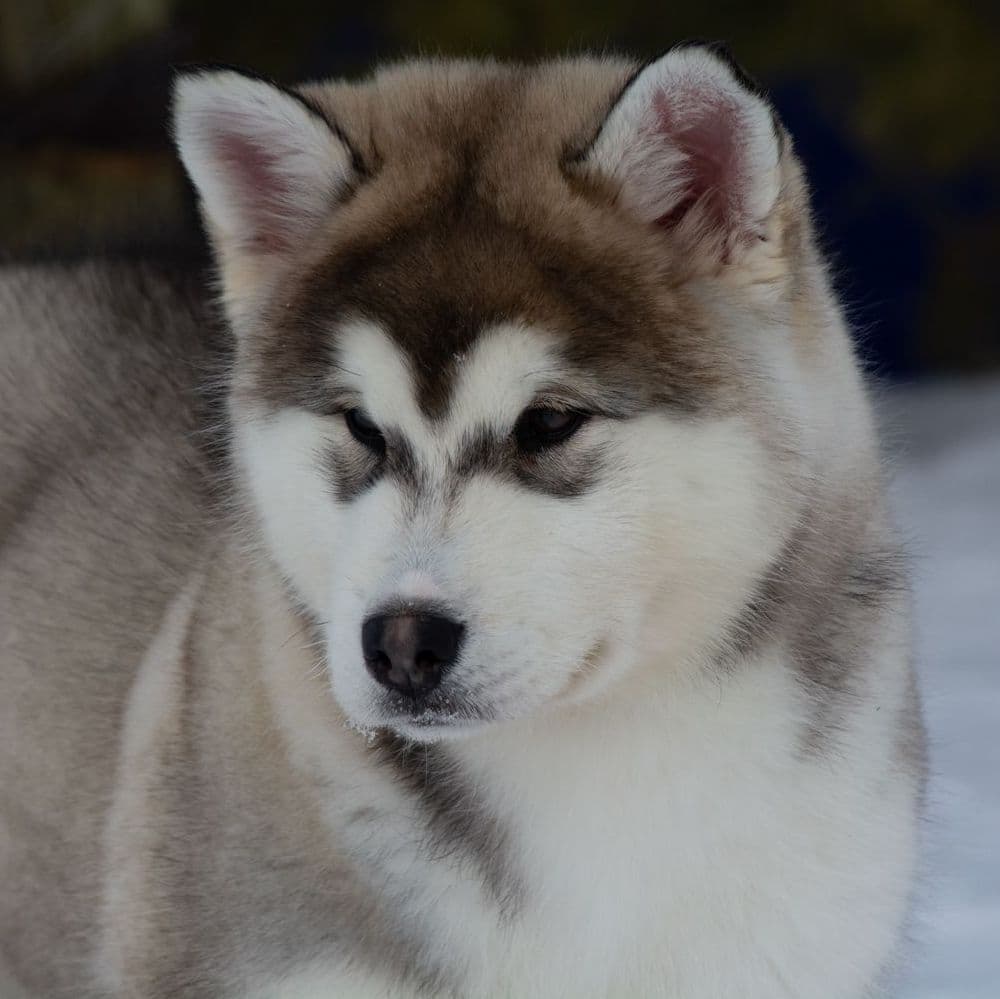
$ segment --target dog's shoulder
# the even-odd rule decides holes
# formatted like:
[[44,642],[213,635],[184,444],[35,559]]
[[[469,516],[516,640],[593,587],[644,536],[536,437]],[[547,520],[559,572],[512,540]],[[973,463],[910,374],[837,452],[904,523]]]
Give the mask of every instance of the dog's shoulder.
[[[155,263],[114,260],[9,263],[0,268],[0,535],[6,535],[18,519],[34,504],[40,492],[85,459],[123,452],[143,438],[146,450],[162,451],[169,441],[181,444],[211,408],[213,387],[223,364],[224,348],[198,275]],[[162,455],[156,464],[133,463],[133,470],[153,474],[164,465]]]

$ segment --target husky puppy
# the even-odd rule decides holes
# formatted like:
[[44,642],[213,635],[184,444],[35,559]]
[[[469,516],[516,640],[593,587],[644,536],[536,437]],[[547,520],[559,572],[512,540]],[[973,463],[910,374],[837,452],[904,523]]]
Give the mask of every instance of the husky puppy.
[[[922,726],[908,650],[907,583],[886,511],[869,401],[812,232],[802,169],[768,101],[718,48],[686,45],[646,65],[586,57],[519,67],[488,62],[408,61],[361,83],[325,83],[288,90],[231,70],[191,71],[177,81],[174,128],[180,155],[199,195],[217,266],[224,333],[196,283],[146,263],[7,268],[0,284],[3,345],[0,451],[0,842],[3,973],[24,995],[169,999],[388,997],[614,997],[844,999],[876,995],[895,960],[913,878],[923,769]],[[224,405],[214,409],[208,374],[231,333]]]

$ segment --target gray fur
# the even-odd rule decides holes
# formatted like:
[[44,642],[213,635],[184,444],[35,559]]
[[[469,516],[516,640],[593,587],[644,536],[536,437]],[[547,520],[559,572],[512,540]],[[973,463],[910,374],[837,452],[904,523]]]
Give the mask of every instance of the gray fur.
[[[869,705],[869,651],[893,626],[905,643],[906,573],[885,512],[877,457],[866,438],[844,461],[844,480],[825,474],[826,454],[810,454],[771,392],[762,345],[747,342],[761,316],[704,307],[707,282],[686,255],[620,211],[610,186],[580,172],[572,151],[582,149],[635,69],[631,63],[584,61],[531,68],[432,64],[387,74],[381,102],[368,84],[305,88],[309,106],[351,135],[357,176],[346,193],[344,230],[317,248],[260,313],[237,328],[235,358],[200,281],[150,265],[100,263],[8,268],[0,274],[0,973],[36,997],[190,999],[236,996],[317,960],[387,980],[402,994],[459,995],[467,968],[433,942],[404,876],[418,860],[452,892],[470,892],[502,936],[529,907],[534,889],[512,820],[458,764],[447,743],[416,747],[393,735],[355,732],[326,684],[329,664],[353,651],[328,646],[269,551],[227,449],[228,425],[218,390],[224,378],[233,413],[255,405],[271,414],[338,409],[336,330],[346,316],[376,319],[410,362],[422,413],[439,420],[451,407],[455,364],[485,327],[517,317],[555,332],[560,354],[596,414],[623,421],[659,410],[690,423],[737,413],[753,427],[782,486],[774,504],[795,511],[785,545],[718,643],[710,666],[722,689],[766,647],[779,646],[808,707],[794,734],[803,768],[836,759],[842,726]],[[780,277],[792,291],[772,303],[819,370],[833,357],[855,393],[853,357],[824,340],[837,313],[811,240],[801,173],[788,151],[782,162]],[[472,476],[490,476],[568,504],[615,478],[615,454],[595,446],[571,456],[515,454],[510,442],[472,428],[448,475],[456,494]],[[388,428],[387,460],[332,450],[316,455],[337,501],[349,505],[386,478],[416,511],[427,482],[402,429]],[[895,769],[907,790],[921,786],[925,766],[918,693],[908,673],[906,696],[890,705]],[[412,200],[405,197],[414,161],[437,169]],[[465,715],[493,718],[468,688]],[[510,150],[524,147],[523,173],[513,170]],[[447,692],[436,691],[427,703],[445,712]]]

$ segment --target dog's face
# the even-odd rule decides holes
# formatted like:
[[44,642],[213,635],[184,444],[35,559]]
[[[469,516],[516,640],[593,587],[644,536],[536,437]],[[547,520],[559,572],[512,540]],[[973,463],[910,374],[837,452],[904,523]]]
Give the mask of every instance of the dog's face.
[[[690,637],[717,628],[769,553],[774,532],[767,505],[766,457],[740,420],[695,417],[659,407],[633,408],[567,365],[555,336],[522,324],[504,323],[485,329],[455,362],[448,409],[432,417],[421,409],[408,356],[371,320],[350,319],[338,329],[330,415],[292,409],[239,421],[241,449],[278,561],[325,625],[329,666],[336,694],[351,717],[364,726],[391,725],[410,735],[452,733],[479,722],[521,716],[552,700],[587,696],[649,652],[645,631],[652,629],[664,652],[685,651]],[[391,659],[425,653],[441,677],[414,677],[417,695],[400,689],[377,674],[379,650]],[[365,649],[365,622],[387,617],[415,633]],[[420,618],[444,619],[458,626],[454,644],[420,634]]]
[[[623,67],[595,64],[541,71],[433,70],[388,81],[382,117],[343,90],[314,91],[309,104],[264,83],[229,74],[189,77],[179,89],[177,129],[183,157],[203,198],[238,344],[232,398],[235,450],[257,506],[266,542],[294,591],[323,626],[332,690],[353,723],[364,728],[388,727],[412,739],[441,738],[592,697],[651,660],[679,672],[726,629],[781,543],[787,518],[787,449],[776,448],[773,416],[754,404],[774,365],[775,348],[758,345],[782,335],[772,288],[785,266],[773,247],[781,155],[769,111],[714,54],[691,49],[669,54],[623,86]],[[504,106],[546,112],[562,131],[535,122],[524,134],[497,114]],[[582,107],[563,116],[552,95],[571,93],[576,83]],[[346,138],[372,135],[363,151]]]

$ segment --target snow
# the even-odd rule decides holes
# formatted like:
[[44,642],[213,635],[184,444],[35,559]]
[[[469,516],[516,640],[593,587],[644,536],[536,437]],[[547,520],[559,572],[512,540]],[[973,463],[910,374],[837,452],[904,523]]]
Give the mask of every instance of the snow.
[[895,473],[892,497],[914,557],[917,653],[931,741],[932,767],[927,828],[927,862],[901,999],[997,999],[1000,995],[1000,480],[1000,379],[887,388],[882,403]]

